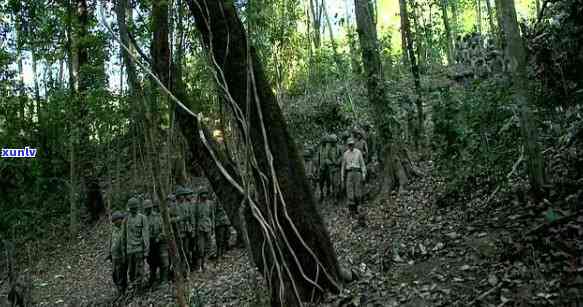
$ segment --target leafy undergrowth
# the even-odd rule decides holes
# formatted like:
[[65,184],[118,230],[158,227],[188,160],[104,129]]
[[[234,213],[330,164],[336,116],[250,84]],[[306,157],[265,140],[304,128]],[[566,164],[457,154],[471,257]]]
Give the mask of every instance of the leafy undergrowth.
[[[367,227],[358,227],[344,206],[329,202],[322,204],[322,210],[341,264],[352,269],[359,279],[345,286],[340,294],[327,296],[321,306],[545,306],[552,305],[561,306],[580,303],[583,291],[582,234],[583,216],[563,215],[549,221],[549,209],[543,212],[534,204],[501,200],[490,205],[479,202],[462,207],[451,206],[437,210],[434,191],[445,184],[432,175],[432,166],[429,162],[421,165],[427,175],[411,184],[407,191],[388,199],[380,199],[366,203]],[[72,244],[53,244],[54,250],[29,269],[33,276],[35,304],[42,306],[173,306],[173,285],[165,285],[138,295],[129,295],[117,300],[110,276],[110,264],[104,261],[108,228],[107,223],[101,223],[79,236]],[[268,301],[260,275],[250,266],[245,250],[233,249],[221,261],[211,261],[205,273],[190,273],[188,288],[193,302],[199,301],[212,306],[266,306]]]

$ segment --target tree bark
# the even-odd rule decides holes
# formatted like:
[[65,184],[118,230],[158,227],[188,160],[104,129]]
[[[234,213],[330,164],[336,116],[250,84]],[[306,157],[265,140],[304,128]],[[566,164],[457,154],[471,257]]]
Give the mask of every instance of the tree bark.
[[448,61],[448,65],[453,65],[455,62],[454,57],[453,42],[451,34],[451,30],[448,15],[448,0],[441,0],[440,5],[441,3],[442,17],[444,26],[446,43],[446,52]]
[[421,92],[420,71],[413,46],[413,38],[411,32],[406,0],[399,0],[401,15],[403,30],[405,37],[406,46],[408,53],[408,57],[417,95],[415,102],[417,109],[417,124],[413,133],[416,146],[418,146],[423,136],[424,121],[423,106],[421,98]]
[[496,4],[501,31],[505,49],[505,55],[509,60],[509,69],[513,77],[514,100],[519,110],[520,122],[520,127],[526,154],[528,175],[531,186],[534,191],[542,191],[546,183],[544,167],[544,160],[538,142],[538,133],[529,103],[530,98],[529,94],[527,74],[527,55],[523,40],[520,34],[514,3],[514,1],[496,0]]
[[496,30],[494,20],[493,13],[491,5],[490,0],[485,0],[487,11],[489,25],[491,34],[495,34],[496,32]]
[[481,4],[481,0],[476,0],[476,30],[478,33],[482,33],[482,21]]
[[75,66],[78,78],[77,94],[78,112],[79,144],[78,151],[80,159],[80,167],[83,171],[82,177],[85,188],[85,205],[94,221],[98,219],[105,211],[102,194],[100,188],[93,159],[93,152],[90,139],[91,130],[87,115],[89,112],[87,98],[87,91],[88,91],[93,79],[89,73],[91,65],[89,61],[89,26],[90,12],[86,0],[77,0],[77,5],[75,17],[76,23],[75,49],[76,53],[76,64]]
[[[316,208],[312,192],[304,172],[304,167],[287,127],[282,113],[277,103],[254,48],[248,44],[244,28],[231,1],[207,0],[200,1],[188,0],[190,10],[195,19],[197,28],[202,35],[203,42],[216,64],[212,66],[218,74],[219,82],[228,88],[228,92],[223,89],[223,93],[232,98],[235,105],[243,111],[243,117],[249,116],[248,133],[241,133],[250,139],[257,162],[253,174],[257,189],[258,209],[277,233],[276,237],[266,237],[258,221],[248,213],[245,220],[252,251],[252,258],[266,279],[272,291],[272,305],[296,306],[301,304],[296,298],[296,293],[301,301],[307,301],[314,297],[317,301],[326,290],[339,292],[339,272],[338,261],[327,230],[319,213]],[[271,239],[271,244],[278,244],[282,252],[262,254],[263,243]],[[287,273],[282,274],[281,279],[275,274],[266,274],[277,261]],[[223,202],[226,208],[232,209],[236,204]],[[276,186],[281,192],[278,197],[273,191]],[[308,282],[307,278],[315,281],[319,288]],[[191,144],[193,135],[185,133]],[[269,135],[264,131],[269,128]]]

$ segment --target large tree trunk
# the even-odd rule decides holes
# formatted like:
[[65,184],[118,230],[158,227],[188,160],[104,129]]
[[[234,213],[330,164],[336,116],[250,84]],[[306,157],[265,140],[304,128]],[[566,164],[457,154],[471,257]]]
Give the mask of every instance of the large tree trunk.
[[448,65],[453,65],[455,62],[454,57],[453,42],[451,34],[451,30],[448,15],[448,0],[441,0],[440,5],[441,3],[442,17],[444,26],[446,43],[446,52],[448,61]]
[[[381,191],[383,196],[389,195],[391,191],[397,187],[404,188],[408,181],[408,177],[404,170],[403,161],[398,144],[398,127],[392,124],[389,118],[394,114],[394,110],[388,101],[382,70],[376,30],[373,21],[368,0],[355,0],[355,10],[360,44],[367,85],[368,98],[377,115],[375,119],[377,127],[380,127],[380,137],[386,145],[383,149],[383,163],[382,186]],[[414,60],[414,56],[409,58]]]
[[97,176],[95,164],[93,157],[94,151],[92,148],[90,139],[91,129],[87,117],[89,112],[88,108],[87,93],[94,79],[90,73],[91,69],[91,65],[89,61],[89,51],[90,43],[89,22],[90,14],[88,5],[86,0],[77,0],[76,16],[76,29],[75,46],[77,65],[75,65],[77,77],[77,90],[78,116],[79,141],[78,154],[83,181],[85,188],[85,204],[93,220],[97,220],[105,211],[102,194]]
[[514,3],[514,1],[496,0],[496,4],[501,31],[502,36],[505,48],[505,55],[509,60],[509,69],[512,75],[514,92],[514,99],[519,111],[521,132],[523,139],[527,160],[527,167],[530,184],[534,191],[541,191],[545,184],[544,160],[538,142],[538,135],[537,130],[529,104],[529,94],[527,74],[527,55],[523,40],[520,34]]
[[[249,116],[248,131],[241,133],[250,139],[256,160],[253,175],[258,192],[257,211],[252,211],[263,216],[268,224],[261,224],[249,214],[245,215],[253,261],[264,275],[272,291],[272,305],[299,306],[296,294],[302,302],[312,298],[319,299],[326,290],[339,292],[339,272],[338,261],[327,230],[319,213],[316,209],[314,198],[305,174],[303,164],[287,128],[284,118],[253,47],[248,44],[244,28],[231,1],[207,0],[200,1],[188,0],[189,8],[195,18],[197,28],[202,35],[203,42],[212,58],[226,101],[233,101],[231,107],[243,109],[243,117]],[[268,273],[276,264],[280,264],[281,275],[276,270],[273,275]],[[228,210],[239,204],[223,203]],[[271,243],[277,246],[274,253],[269,252]],[[267,235],[263,226],[273,229]],[[194,135],[184,134],[191,141]],[[316,281],[317,287],[308,280]],[[267,252],[263,253],[265,247],[267,243]]]
[[[166,201],[166,193],[165,188],[160,177],[161,170],[160,159],[153,149],[156,139],[156,135],[154,126],[152,122],[147,122],[145,131],[146,143],[150,149],[151,158],[155,183],[157,187],[156,194],[160,203],[160,209],[162,220],[162,231],[169,240],[169,254],[173,263],[176,264],[177,272],[183,272],[183,264],[179,255],[175,235],[172,230],[168,208]],[[130,90],[130,96],[137,101],[142,101],[146,104],[141,85],[138,81],[134,64],[131,59],[131,54],[124,49],[122,53],[123,60],[128,74],[128,87]],[[128,0],[120,0],[116,8],[116,12],[120,34],[120,39],[123,45],[130,46],[129,41],[129,37],[126,22],[126,15],[128,4]],[[178,305],[182,307],[186,307],[186,293],[183,276],[179,273],[176,276],[176,296]],[[167,7],[162,5],[154,5],[152,14],[154,25],[164,24],[164,21],[158,20],[166,18],[166,26],[167,24]],[[159,46],[156,46],[153,59],[154,63],[154,69],[164,67],[162,61],[167,61],[167,68],[169,63],[169,57],[164,54],[165,50]],[[168,36],[163,34],[163,29],[156,34],[158,39],[166,41],[164,42],[159,42],[161,46],[168,46]],[[151,117],[146,116],[146,118],[151,120]],[[164,76],[163,71],[160,75]],[[143,109],[147,107],[144,105]]]

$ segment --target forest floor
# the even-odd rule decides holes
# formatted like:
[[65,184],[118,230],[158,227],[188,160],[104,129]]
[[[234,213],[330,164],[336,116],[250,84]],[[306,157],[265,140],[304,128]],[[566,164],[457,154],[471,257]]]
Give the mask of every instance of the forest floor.
[[[432,175],[431,161],[420,165],[426,176],[412,182],[406,191],[389,199],[369,200],[365,206],[367,213],[367,227],[360,227],[351,219],[345,206],[327,201],[320,206],[341,264],[354,270],[359,279],[345,286],[340,294],[327,296],[320,306],[481,306],[564,305],[576,296],[580,297],[583,281],[580,277],[583,270],[567,256],[558,261],[550,254],[542,252],[520,239],[534,227],[529,209],[510,206],[490,208],[483,206],[472,209],[456,207],[436,209],[434,189],[444,183]],[[111,277],[111,264],[105,261],[109,224],[102,222],[86,230],[70,243],[53,243],[51,251],[27,270],[32,274],[34,303],[40,306],[173,306],[174,286],[166,284],[138,295],[129,295],[117,300]],[[197,297],[208,305],[229,306],[265,306],[268,302],[260,275],[251,267],[244,249],[231,249],[221,261],[210,261],[204,273],[191,273],[188,282],[192,297]],[[583,220],[580,216],[576,224],[583,225]]]

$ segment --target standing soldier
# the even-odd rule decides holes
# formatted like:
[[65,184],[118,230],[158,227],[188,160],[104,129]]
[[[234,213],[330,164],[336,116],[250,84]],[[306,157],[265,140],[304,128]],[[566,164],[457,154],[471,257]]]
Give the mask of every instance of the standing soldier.
[[128,200],[128,209],[130,213],[124,222],[124,234],[126,246],[127,260],[129,275],[130,286],[136,289],[142,288],[144,275],[144,260],[149,252],[149,245],[150,241],[149,236],[149,230],[148,219],[142,214],[137,212],[140,205],[138,199],[133,197]]
[[340,193],[341,189],[340,188],[341,184],[340,175],[340,167],[343,153],[342,146],[338,142],[338,137],[334,134],[329,135],[330,143],[331,159],[330,170],[330,174],[332,185],[333,194],[336,199],[340,199]]
[[220,259],[228,247],[229,239],[229,229],[230,223],[226,213],[222,204],[216,201],[215,200],[213,207],[213,217],[215,235],[216,247],[216,258]]
[[190,249],[190,243],[189,239],[192,228],[189,196],[194,192],[188,188],[178,187],[175,194],[177,199],[176,208],[177,220],[176,218],[177,235],[177,239],[180,243],[178,245],[180,255],[184,265],[184,271],[183,273],[186,277],[188,265],[193,265],[189,263],[190,257],[189,253]]
[[330,141],[330,137],[326,135],[322,137],[318,153],[318,157],[317,161],[319,173],[319,178],[320,200],[322,200],[327,196],[331,194],[332,190],[332,186],[331,169],[334,159],[332,145]]
[[367,161],[369,153],[368,146],[366,141],[364,138],[364,132],[358,128],[354,128],[353,131],[353,138],[355,141],[354,147],[359,150],[362,154],[365,161]]
[[306,175],[312,186],[314,186],[316,181],[315,174],[313,156],[312,148],[306,147],[303,152],[303,154],[305,170]]
[[349,139],[347,144],[348,144],[349,149],[344,153],[341,166],[341,179],[344,184],[345,181],[348,200],[348,206],[350,211],[353,216],[358,216],[359,222],[363,227],[365,223],[364,218],[364,214],[358,214],[358,208],[362,201],[362,189],[363,181],[366,177],[366,166],[361,151],[355,147],[355,143],[354,139]]
[[160,282],[166,282],[168,274],[168,248],[167,241],[162,232],[162,220],[157,208],[150,199],[146,199],[144,202],[144,208],[146,216],[147,216],[150,229],[150,252],[147,259],[150,270],[150,274],[149,283],[152,287],[156,281],[156,275],[159,268],[160,274]]
[[123,295],[127,287],[127,276],[126,253],[125,245],[122,226],[125,216],[122,212],[117,211],[112,214],[111,220],[113,225],[109,243],[109,254],[107,259],[111,260],[113,268],[112,271],[112,277],[118,291],[118,295]]
[[195,206],[194,215],[195,216],[194,227],[196,233],[195,248],[195,261],[192,263],[202,272],[204,269],[204,265],[206,256],[207,246],[210,242],[210,235],[212,223],[211,222],[211,204],[208,199],[209,193],[206,188],[202,188],[199,192],[199,199]]

